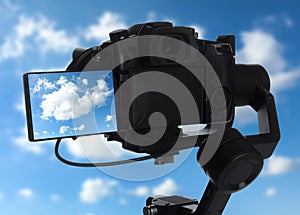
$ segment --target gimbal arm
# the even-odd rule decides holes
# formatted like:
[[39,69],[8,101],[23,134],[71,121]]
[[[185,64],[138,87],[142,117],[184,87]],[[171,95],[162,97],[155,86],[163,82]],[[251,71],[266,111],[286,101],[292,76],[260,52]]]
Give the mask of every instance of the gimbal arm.
[[[230,197],[232,192],[238,191],[239,189],[231,192],[218,189],[219,188],[210,180],[206,189],[199,203],[195,200],[177,196],[165,197],[151,198],[147,200],[147,207],[144,208],[144,215],[221,215]],[[280,138],[280,134],[278,121],[274,99],[272,94],[264,88],[259,88],[256,92],[255,100],[250,103],[251,107],[258,113],[259,134],[246,136],[245,141],[253,146],[258,153],[265,159],[271,156]]]
[[259,134],[246,136],[246,141],[254,147],[263,157],[265,159],[272,155],[279,141],[280,137],[280,132],[278,120],[275,103],[273,95],[270,92],[263,88],[260,88],[257,92],[256,100],[251,104],[250,104],[253,109],[257,112],[258,116]]

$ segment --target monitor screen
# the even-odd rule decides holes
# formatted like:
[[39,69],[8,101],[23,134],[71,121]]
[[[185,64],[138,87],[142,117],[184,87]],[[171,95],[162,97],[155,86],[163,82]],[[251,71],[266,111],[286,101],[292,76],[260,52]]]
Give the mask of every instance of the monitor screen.
[[113,132],[117,130],[114,97],[113,75],[111,70],[101,70],[99,71],[78,71],[36,72],[28,73],[24,75],[24,83],[29,140],[34,141],[89,135],[102,133]]

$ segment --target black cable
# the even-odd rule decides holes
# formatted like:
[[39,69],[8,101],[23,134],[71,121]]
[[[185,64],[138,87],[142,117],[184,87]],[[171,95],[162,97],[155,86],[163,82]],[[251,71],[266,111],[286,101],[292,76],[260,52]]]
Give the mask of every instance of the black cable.
[[114,166],[118,165],[127,164],[135,162],[143,161],[148,160],[154,158],[160,157],[162,155],[150,155],[136,158],[124,160],[117,161],[111,162],[93,163],[82,163],[70,161],[65,159],[61,156],[59,152],[59,148],[61,141],[61,139],[57,139],[55,147],[55,154],[58,159],[62,162],[66,164],[71,166],[82,167],[103,167]]

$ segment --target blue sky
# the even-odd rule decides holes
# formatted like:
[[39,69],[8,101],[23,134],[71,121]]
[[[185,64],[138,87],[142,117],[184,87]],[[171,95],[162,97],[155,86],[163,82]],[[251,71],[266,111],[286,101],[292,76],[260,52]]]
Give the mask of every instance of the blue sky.
[[[298,215],[300,208],[299,200],[300,182],[300,149],[298,137],[300,82],[300,64],[299,43],[300,28],[299,3],[295,1],[217,1],[144,1],[140,0],[126,1],[96,1],[92,0],[80,1],[52,1],[48,0],[38,1],[29,0],[25,1],[0,0],[0,82],[1,88],[0,131],[2,146],[0,153],[0,214],[46,214],[94,215],[105,214],[141,214],[146,196],[158,193],[170,194],[175,193],[196,198],[201,196],[206,185],[207,178],[197,163],[195,157],[197,151],[192,151],[187,158],[177,158],[177,168],[171,165],[163,167],[152,167],[151,162],[130,167],[98,169],[84,169],[68,167],[54,158],[54,142],[50,141],[42,143],[29,143],[26,136],[23,94],[22,75],[27,71],[64,70],[71,59],[72,50],[78,46],[90,47],[108,39],[108,32],[142,22],[158,20],[172,21],[177,25],[194,26],[203,38],[214,40],[219,34],[235,34],[237,41],[237,61],[243,63],[260,63],[269,71],[272,81],[272,90],[276,98],[282,137],[274,156],[265,163],[263,174],[246,189],[233,195],[224,213],[233,215],[244,214]],[[101,137],[75,142],[66,140],[62,150],[66,157],[76,160],[85,160],[78,144],[90,159],[103,160],[132,155],[121,150],[118,143],[111,143],[109,149]],[[254,114],[246,108],[238,109],[238,115],[235,126],[245,134],[256,132],[257,128]],[[150,181],[129,181],[124,179],[136,179],[142,175],[146,175],[146,169],[153,174]],[[162,176],[163,171],[169,173]]]

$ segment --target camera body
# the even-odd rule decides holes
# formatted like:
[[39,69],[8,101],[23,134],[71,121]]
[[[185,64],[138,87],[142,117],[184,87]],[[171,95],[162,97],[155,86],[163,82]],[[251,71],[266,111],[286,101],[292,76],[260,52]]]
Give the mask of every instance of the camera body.
[[[235,39],[234,35],[219,36],[216,41],[211,41],[199,39],[197,33],[193,28],[177,26],[173,26],[171,22],[149,22],[151,23],[138,24],[126,29],[122,29],[114,31],[109,34],[110,40],[105,42],[98,46],[88,49],[75,49],[73,53],[73,60],[66,70],[84,70],[87,63],[94,60],[96,62],[94,69],[112,59],[123,55],[115,51],[101,59],[95,60],[98,53],[102,50],[109,47],[117,42],[139,36],[150,35],[155,35],[164,36],[157,44],[153,44],[151,40],[146,45],[148,49],[154,48],[159,50],[153,50],[164,54],[168,58],[162,58],[151,56],[145,56],[134,59],[130,59],[118,66],[110,69],[113,69],[114,88],[115,92],[129,79],[136,75],[150,71],[158,71],[170,75],[174,77],[183,83],[193,97],[198,110],[199,118],[192,119],[184,122],[181,121],[180,112],[174,102],[166,95],[156,92],[151,91],[143,94],[134,99],[130,106],[129,113],[122,110],[122,104],[116,104],[116,117],[118,130],[126,131],[126,125],[122,122],[125,117],[129,118],[130,123],[132,127],[137,133],[144,134],[148,133],[150,129],[149,120],[150,116],[156,112],[163,114],[167,121],[167,125],[165,133],[161,139],[154,144],[149,146],[145,146],[129,143],[125,141],[115,132],[106,135],[109,140],[116,140],[122,143],[123,148],[140,153],[157,154],[168,152],[172,147],[181,133],[178,126],[192,124],[208,124],[208,128],[211,123],[222,123],[231,126],[234,119],[234,107],[239,106],[250,105],[254,103],[253,99],[259,87],[263,87],[268,90],[270,89],[270,81],[267,73],[263,67],[259,65],[243,65],[235,63]],[[177,54],[184,51],[179,43],[166,43],[163,39],[167,37],[170,37],[188,44],[188,45],[197,50],[203,55],[212,67],[220,82],[221,86],[212,90],[210,95],[207,94],[206,88],[213,80],[206,71],[207,68],[200,63],[195,61],[194,56],[190,53],[184,53],[185,59],[191,66],[196,68],[201,74],[202,79],[201,84],[189,70],[176,61]],[[216,113],[226,111],[226,117],[225,121],[217,122],[212,122],[212,110]],[[225,97],[225,104],[219,99],[223,94]]]
[[[127,62],[126,66],[114,68],[115,86],[116,91],[122,84],[128,78],[140,73],[150,71],[159,71],[170,75],[176,78],[186,86],[196,102],[199,113],[200,121],[195,121],[185,122],[185,124],[209,124],[211,121],[211,107],[216,111],[223,111],[226,107],[227,113],[226,122],[232,121],[234,113],[233,92],[234,91],[233,76],[235,63],[234,59],[235,51],[234,36],[219,36],[216,42],[197,39],[197,34],[193,28],[174,26],[168,22],[155,22],[135,25],[126,30],[118,30],[110,33],[111,41],[103,44],[105,46],[109,44],[132,36],[155,35],[170,37],[184,42],[196,49],[210,62],[221,83],[222,89],[214,89],[209,101],[205,88],[193,75],[188,69],[176,62],[176,57],[182,50],[179,44],[172,44],[165,42],[161,39],[159,44],[152,45],[149,40],[149,47],[159,47],[161,52],[168,56],[168,59],[155,57],[144,57]],[[148,128],[148,120],[151,114],[155,112],[160,112],[166,117],[168,124],[168,128],[177,127],[180,123],[180,115],[172,102],[165,96],[152,92],[142,96],[133,102],[130,114],[130,120],[134,129],[139,130],[143,130]],[[190,60],[190,65],[197,67],[203,78],[203,83],[209,84],[211,80],[207,72],[204,71],[206,68],[198,62],[194,62],[193,56],[189,53],[184,53],[186,60]],[[224,92],[226,101],[226,105],[218,103],[220,90]]]

